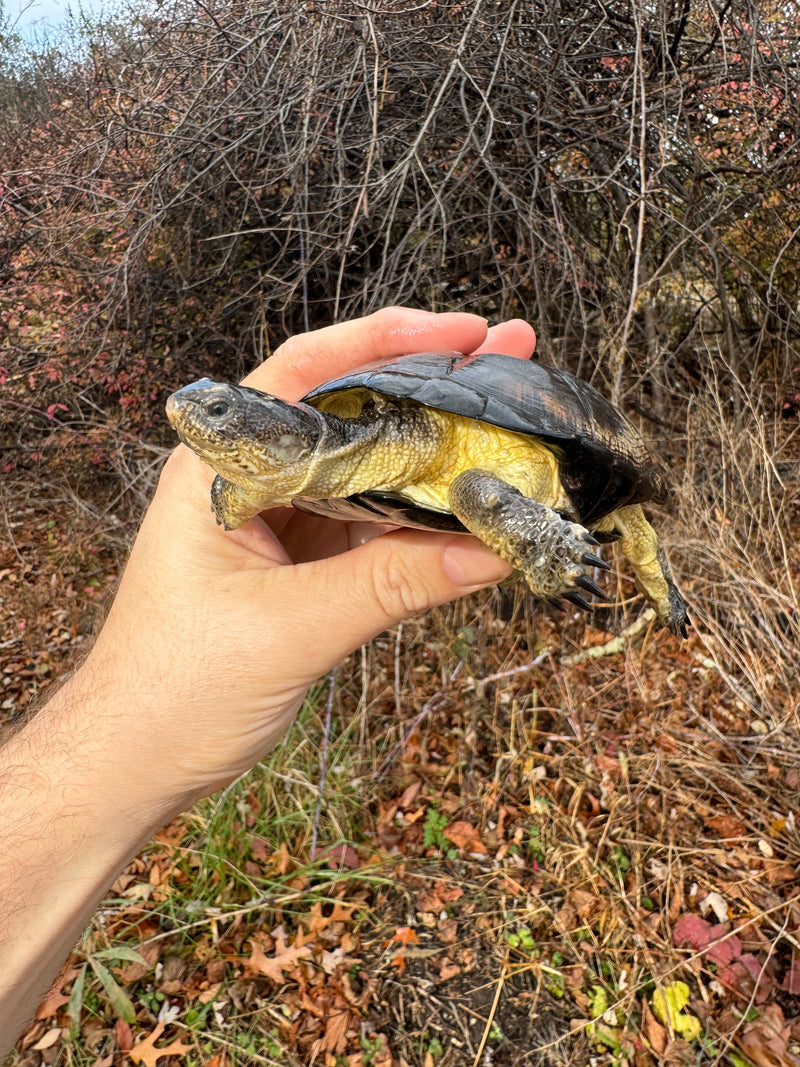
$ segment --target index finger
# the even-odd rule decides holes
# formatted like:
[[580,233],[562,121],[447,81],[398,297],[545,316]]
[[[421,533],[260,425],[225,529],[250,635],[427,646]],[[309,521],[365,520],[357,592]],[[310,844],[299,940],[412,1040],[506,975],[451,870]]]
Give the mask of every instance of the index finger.
[[402,307],[388,307],[365,317],[291,337],[278,348],[272,356],[245,378],[243,383],[292,401],[297,400],[316,385],[342,374],[365,362],[415,352],[446,350],[472,352],[482,344],[487,334],[487,321],[479,316],[460,312],[437,313]]

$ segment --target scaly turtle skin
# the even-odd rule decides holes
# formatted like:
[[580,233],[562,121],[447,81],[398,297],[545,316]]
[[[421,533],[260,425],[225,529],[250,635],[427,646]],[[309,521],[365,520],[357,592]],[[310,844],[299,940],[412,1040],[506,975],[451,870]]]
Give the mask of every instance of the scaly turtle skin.
[[618,539],[633,568],[639,588],[655,608],[659,621],[677,635],[686,636],[686,605],[670,574],[668,564],[641,504],[667,500],[665,482],[632,424],[595,389],[566,372],[499,354],[469,356],[448,352],[419,354],[370,364],[316,388],[295,405],[250,388],[202,380],[173,393],[166,406],[169,419],[183,441],[217,472],[211,499],[218,521],[231,530],[266,508],[286,505],[346,520],[367,520],[473,533],[520,571],[535,595],[551,600],[564,598],[588,608],[582,592],[603,595],[589,573],[593,567],[608,567],[591,549],[602,540]]

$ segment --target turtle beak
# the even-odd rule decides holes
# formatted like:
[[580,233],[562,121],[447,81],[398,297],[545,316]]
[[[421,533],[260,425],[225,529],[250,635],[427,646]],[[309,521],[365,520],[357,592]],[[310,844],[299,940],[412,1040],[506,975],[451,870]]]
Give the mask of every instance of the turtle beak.
[[183,442],[200,455],[229,452],[234,445],[237,433],[241,433],[242,415],[239,391],[237,387],[207,379],[202,379],[173,393],[166,402],[166,413],[171,424]]
[[167,416],[171,424],[177,429],[176,421],[180,420],[182,413],[186,411],[189,405],[195,404],[206,394],[208,389],[218,384],[207,378],[203,378],[180,389],[169,396],[165,406]]
[[179,413],[182,407],[182,401],[177,392],[168,397],[165,407],[166,413],[170,423],[174,425],[175,418]]

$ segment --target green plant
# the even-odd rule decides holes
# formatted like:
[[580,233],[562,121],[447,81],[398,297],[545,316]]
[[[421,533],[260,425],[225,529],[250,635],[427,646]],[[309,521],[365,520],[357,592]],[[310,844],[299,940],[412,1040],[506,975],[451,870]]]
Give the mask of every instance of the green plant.
[[538,952],[535,940],[529,927],[524,924],[520,924],[513,930],[506,930],[504,933],[504,938],[510,947],[523,951],[533,956],[538,956]]
[[450,843],[444,835],[444,830],[448,824],[449,818],[432,805],[427,811],[423,828],[423,843],[425,848],[438,848],[445,852],[452,851]]

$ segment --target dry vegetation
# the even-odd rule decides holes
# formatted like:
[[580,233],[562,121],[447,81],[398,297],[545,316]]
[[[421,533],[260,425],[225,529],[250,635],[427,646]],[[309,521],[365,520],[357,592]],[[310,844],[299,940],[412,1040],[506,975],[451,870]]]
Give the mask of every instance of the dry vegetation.
[[[395,302],[526,317],[538,327],[540,357],[590,378],[632,416],[674,473],[675,500],[658,521],[691,605],[695,631],[684,645],[644,627],[616,652],[605,645],[631,625],[642,606],[620,575],[617,603],[578,620],[497,592],[408,625],[354,656],[315,694],[285,752],[228,796],[170,827],[124,875],[11,1063],[154,1064],[159,1047],[177,1064],[301,1063],[438,1067],[534,1063],[795,1065],[800,1063],[800,714],[798,411],[800,407],[798,71],[800,20],[789,1],[476,0],[472,3],[180,2],[92,30],[90,47],[70,60],[54,49],[0,66],[0,381],[0,482],[8,537],[0,547],[2,707],[9,719],[86,647],[169,438],[161,415],[165,395],[201,372],[236,377],[292,333]],[[330,747],[321,785],[320,744]]]

